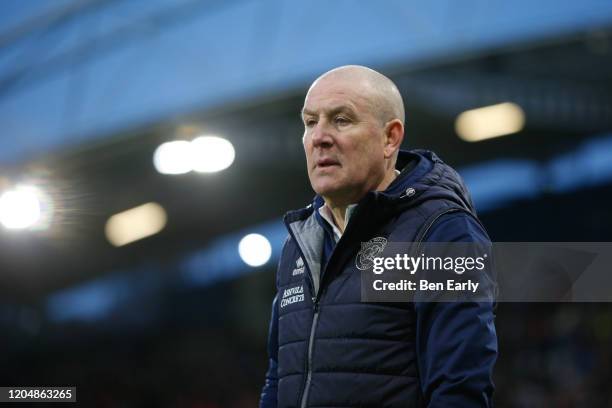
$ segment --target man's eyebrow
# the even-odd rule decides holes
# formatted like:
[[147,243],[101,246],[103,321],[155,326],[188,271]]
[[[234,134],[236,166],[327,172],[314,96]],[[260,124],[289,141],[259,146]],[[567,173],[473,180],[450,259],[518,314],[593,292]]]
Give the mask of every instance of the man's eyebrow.
[[315,116],[317,113],[306,108],[303,108],[300,113],[300,116],[308,115]]

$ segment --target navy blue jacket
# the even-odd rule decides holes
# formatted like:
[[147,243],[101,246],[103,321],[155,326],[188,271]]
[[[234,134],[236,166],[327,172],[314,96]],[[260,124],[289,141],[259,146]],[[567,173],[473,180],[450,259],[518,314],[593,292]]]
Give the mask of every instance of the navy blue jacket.
[[447,303],[424,302],[398,303],[361,303],[360,272],[354,263],[361,244],[375,237],[384,237],[390,242],[470,242],[489,243],[489,238],[477,218],[467,190],[457,173],[429,151],[400,151],[398,168],[403,170],[385,192],[369,192],[357,205],[340,240],[333,246],[327,262],[322,262],[326,238],[325,226],[317,220],[316,210],[323,203],[319,196],[309,207],[286,214],[285,219],[289,236],[283,248],[276,279],[277,293],[273,303],[269,337],[269,367],[259,407],[486,407],[492,405],[493,384],[491,376],[497,353],[497,345],[492,302],[470,301]]

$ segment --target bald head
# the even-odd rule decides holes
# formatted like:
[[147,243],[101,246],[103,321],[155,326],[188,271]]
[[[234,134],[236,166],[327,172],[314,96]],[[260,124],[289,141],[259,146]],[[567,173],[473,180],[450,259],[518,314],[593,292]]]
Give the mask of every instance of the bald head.
[[353,65],[348,65],[333,69],[325,73],[316,79],[311,86],[308,92],[309,93],[318,86],[326,83],[345,84],[349,85],[353,90],[360,93],[369,103],[373,111],[380,119],[383,124],[394,119],[399,119],[403,124],[405,121],[405,114],[404,107],[401,95],[397,87],[389,78],[378,72],[365,66]]

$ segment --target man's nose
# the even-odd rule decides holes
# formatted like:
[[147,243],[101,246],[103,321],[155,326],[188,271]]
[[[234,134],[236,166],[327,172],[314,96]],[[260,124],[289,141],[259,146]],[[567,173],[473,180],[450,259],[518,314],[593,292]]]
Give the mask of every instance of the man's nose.
[[332,145],[334,140],[333,135],[332,129],[326,121],[319,121],[312,130],[312,142],[315,147],[328,147]]

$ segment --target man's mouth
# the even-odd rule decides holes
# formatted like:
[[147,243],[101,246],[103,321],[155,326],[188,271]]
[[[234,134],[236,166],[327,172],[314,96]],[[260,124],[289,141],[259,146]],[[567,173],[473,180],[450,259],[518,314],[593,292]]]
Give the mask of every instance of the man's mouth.
[[323,168],[327,168],[335,166],[340,166],[340,163],[336,160],[327,158],[325,159],[320,159],[316,161],[316,167]]

